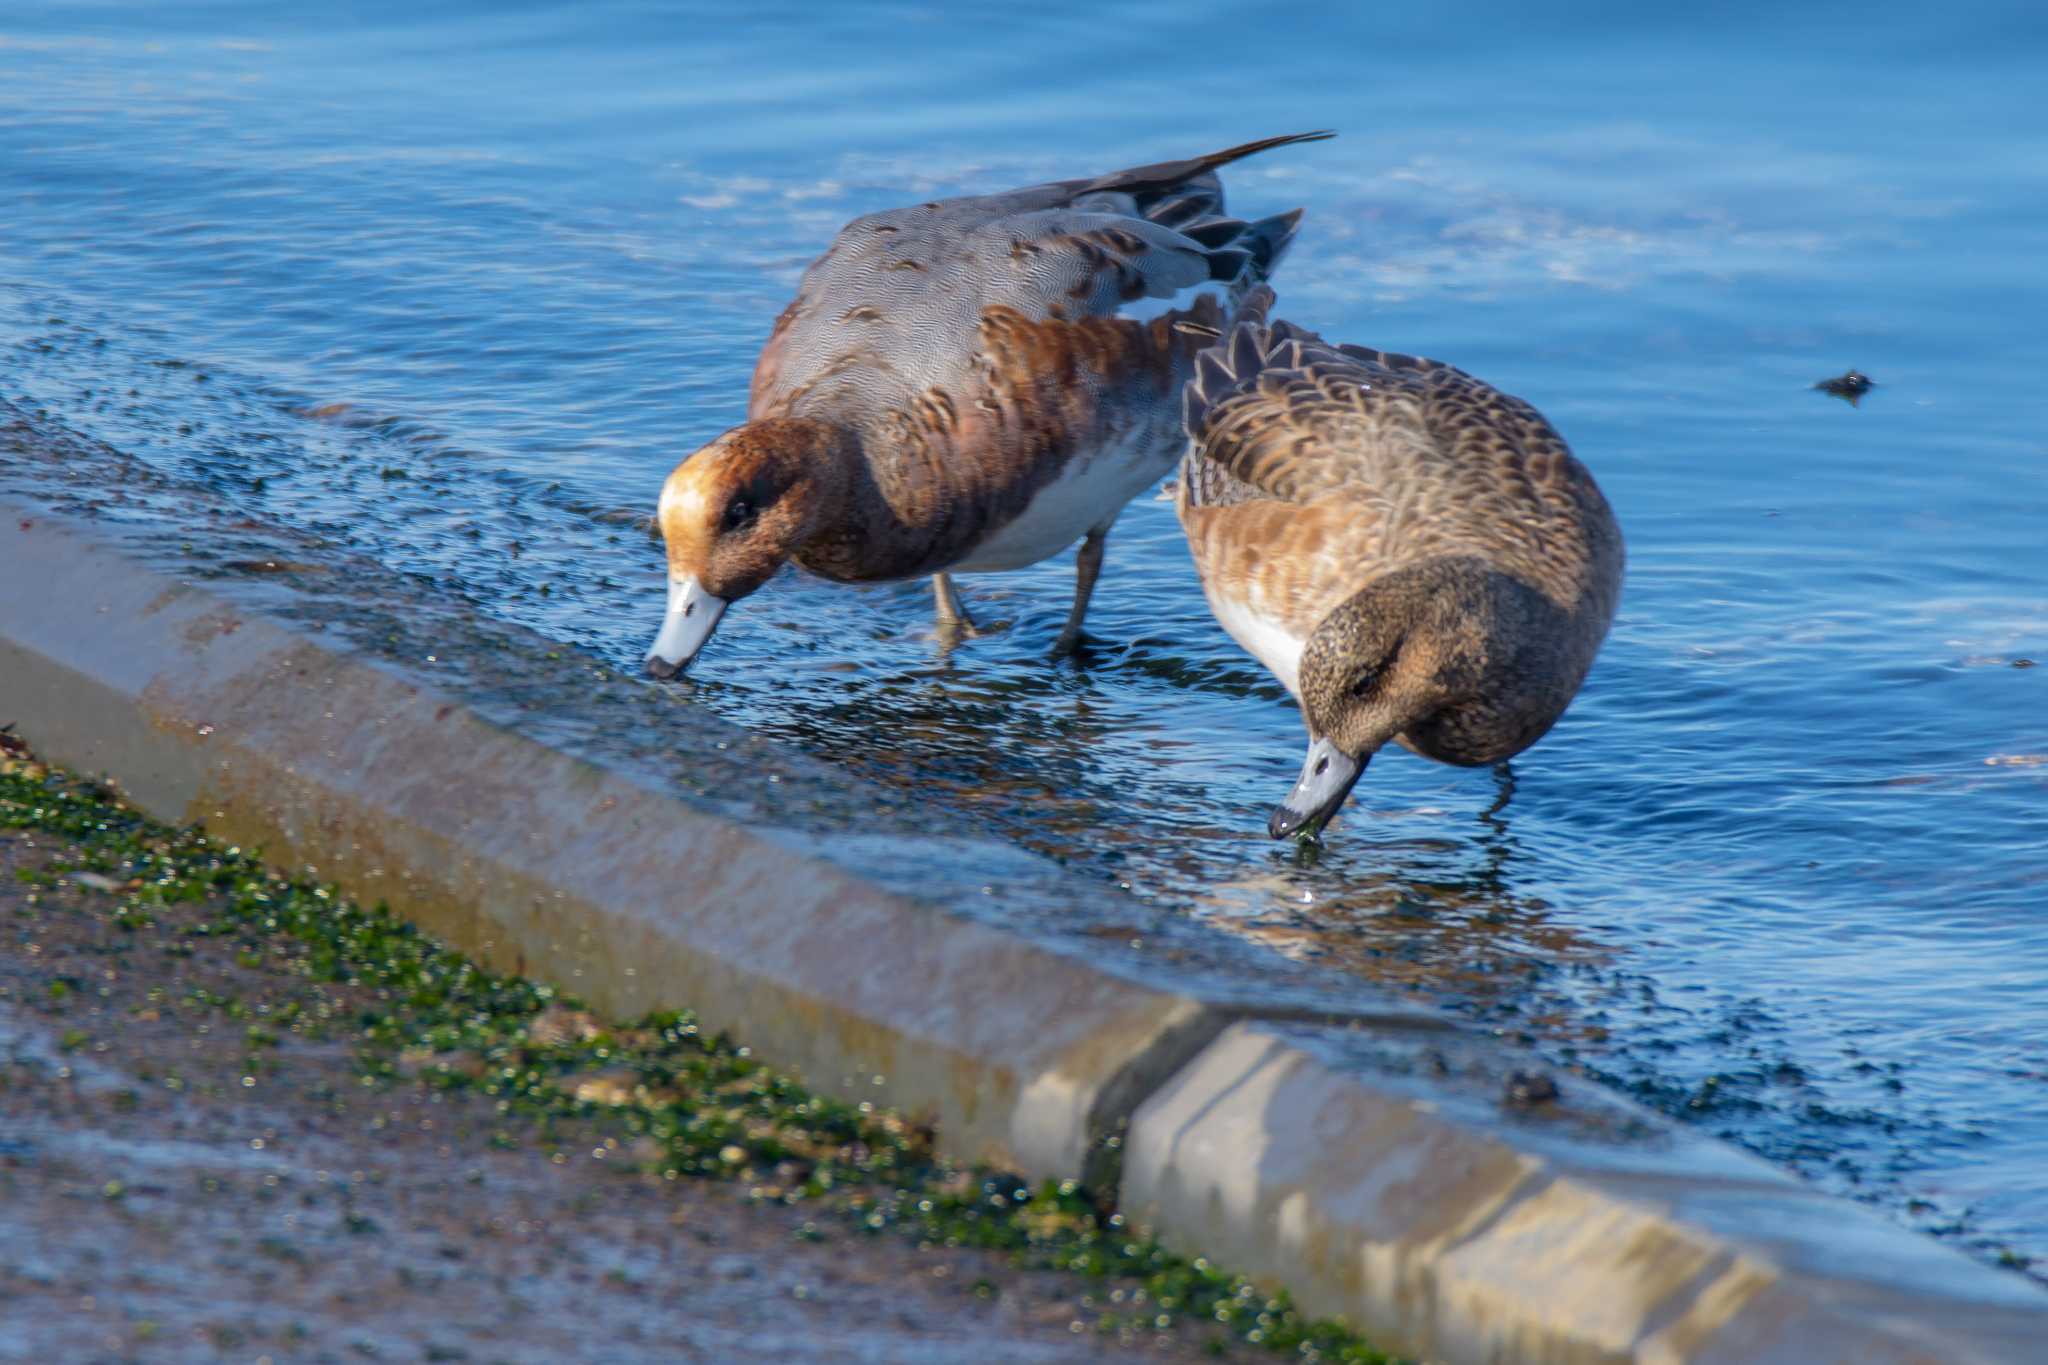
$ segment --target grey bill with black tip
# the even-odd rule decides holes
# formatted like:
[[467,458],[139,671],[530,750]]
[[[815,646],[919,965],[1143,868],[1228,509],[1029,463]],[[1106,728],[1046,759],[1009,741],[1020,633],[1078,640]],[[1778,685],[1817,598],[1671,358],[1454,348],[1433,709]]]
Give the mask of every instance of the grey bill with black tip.
[[1275,839],[1297,835],[1314,838],[1342,804],[1370,760],[1351,757],[1325,738],[1312,741],[1299,779],[1285,801],[1275,808],[1269,821],[1269,833]]
[[669,583],[667,608],[662,626],[645,661],[645,670],[650,676],[664,680],[674,678],[687,667],[710,637],[727,605],[727,601],[704,590],[695,577],[671,578]]

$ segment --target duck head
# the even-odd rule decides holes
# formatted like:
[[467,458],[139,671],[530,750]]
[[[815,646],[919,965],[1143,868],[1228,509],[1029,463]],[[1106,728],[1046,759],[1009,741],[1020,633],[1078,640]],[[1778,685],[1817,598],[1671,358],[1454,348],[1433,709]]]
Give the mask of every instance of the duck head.
[[1328,614],[1306,641],[1300,663],[1298,696],[1311,741],[1298,782],[1268,820],[1270,836],[1314,838],[1341,806],[1379,748],[1398,737],[1427,756],[1458,764],[1491,760],[1467,755],[1458,745],[1465,723],[1480,706],[1495,665],[1498,604],[1491,574],[1469,561],[1451,560],[1426,564],[1382,577]]
[[778,418],[751,422],[727,432],[680,463],[663,485],[657,519],[666,544],[668,596],[665,618],[644,664],[649,675],[670,680],[688,666],[711,636],[727,606],[759,589],[819,528],[842,499],[848,459],[858,451],[852,435],[842,428],[808,419]]

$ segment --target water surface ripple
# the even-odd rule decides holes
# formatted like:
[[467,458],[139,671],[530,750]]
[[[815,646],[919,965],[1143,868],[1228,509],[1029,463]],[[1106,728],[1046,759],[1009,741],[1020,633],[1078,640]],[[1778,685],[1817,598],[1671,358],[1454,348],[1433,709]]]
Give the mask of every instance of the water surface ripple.
[[[56,0],[0,19],[0,394],[270,519],[309,530],[630,668],[662,604],[658,555],[639,522],[673,459],[740,417],[752,357],[801,268],[845,217],[912,199],[1106,169],[1296,128],[1337,126],[1345,136],[1233,171],[1240,210],[1310,210],[1282,283],[1284,311],[1341,338],[1448,358],[1539,404],[1598,474],[1630,537],[1622,615],[1578,705],[1507,777],[1385,757],[1317,859],[1265,841],[1264,812],[1292,780],[1301,731],[1281,692],[1207,618],[1168,505],[1141,499],[1119,521],[1080,663],[1045,665],[1070,589],[1066,562],[963,584],[972,607],[1009,629],[942,653],[919,584],[849,591],[787,574],[734,612],[686,687],[717,712],[929,803],[932,819],[1005,835],[1145,904],[1416,991],[1984,1255],[2048,1257],[2048,498],[2039,344],[2048,148],[2037,84],[2045,44],[2025,7],[1661,20],[1650,14],[1283,12],[1255,4],[1042,4],[963,22],[920,6],[752,7],[366,5],[346,23],[233,1],[175,11]],[[1853,364],[1882,385],[1854,409],[1807,387]]]

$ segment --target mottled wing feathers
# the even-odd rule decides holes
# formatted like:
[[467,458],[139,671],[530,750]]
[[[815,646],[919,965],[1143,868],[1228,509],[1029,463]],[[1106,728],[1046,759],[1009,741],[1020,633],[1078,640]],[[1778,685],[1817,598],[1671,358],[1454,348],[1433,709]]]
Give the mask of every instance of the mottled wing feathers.
[[[1237,507],[1258,500],[1315,511],[1314,540],[1324,546],[1340,524],[1352,565],[1350,581],[1433,555],[1481,553],[1569,602],[1583,584],[1591,554],[1586,527],[1611,525],[1601,493],[1537,410],[1449,365],[1413,356],[1331,344],[1303,329],[1256,316],[1233,327],[1200,356],[1183,400],[1183,419],[1191,444],[1183,465],[1183,503],[1189,509]],[[1285,538],[1264,548],[1268,555],[1286,555]]]
[[997,286],[983,291],[988,303],[1009,307],[1034,318],[1058,320],[1107,315],[1124,303],[1145,297],[1167,297],[1214,277],[1211,257],[1218,249],[1144,219],[1120,215],[1063,210],[1005,217],[965,237],[965,250],[979,259],[1005,260],[1007,267]]
[[1293,235],[1298,213],[1247,223],[1221,216],[1224,196],[1214,168],[1269,147],[1328,136],[1320,133],[1268,139],[1206,156],[996,194],[925,203],[854,219],[806,272],[796,298],[778,319],[757,366],[749,412],[753,419],[829,408],[842,420],[882,419],[929,388],[961,385],[985,310],[998,305],[1035,320],[1068,321],[1107,316],[1140,297],[1167,298],[1214,280],[1242,289],[1270,270]]
[[1299,502],[1345,487],[1372,488],[1378,469],[1394,473],[1419,464],[1435,478],[1457,480],[1465,470],[1488,477],[1517,470],[1538,480],[1560,472],[1571,457],[1562,440],[1533,407],[1448,364],[1404,354],[1328,342],[1286,321],[1265,325],[1262,314],[1271,290],[1260,289],[1234,326],[1198,357],[1194,379],[1183,394],[1183,422],[1199,456],[1272,497]]
[[871,243],[839,247],[811,268],[797,298],[781,316],[757,366],[751,418],[830,410],[838,420],[864,424],[898,409],[929,388],[961,390],[972,384],[978,332],[989,309],[1001,308],[1036,321],[1069,322],[1110,316],[1128,302],[1147,297],[1168,298],[1214,278],[1220,253],[1142,218],[1062,209],[1009,215],[962,232],[940,226],[923,233],[879,234]]

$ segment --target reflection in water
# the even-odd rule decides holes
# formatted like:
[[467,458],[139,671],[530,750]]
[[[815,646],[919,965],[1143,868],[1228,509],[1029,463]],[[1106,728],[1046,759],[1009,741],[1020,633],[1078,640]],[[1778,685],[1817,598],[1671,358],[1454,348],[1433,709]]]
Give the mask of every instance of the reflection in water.
[[1515,779],[1512,760],[1505,760],[1493,766],[1492,771],[1496,781],[1497,796],[1494,802],[1481,816],[1482,821],[1504,837],[1507,828],[1505,820],[1500,818],[1512,800],[1515,792]]
[[[1468,1012],[1493,1015],[1528,992],[1534,979],[1565,966],[1597,967],[1611,958],[1604,945],[1549,917],[1547,903],[1513,890],[1510,872],[1517,850],[1506,811],[1516,786],[1510,763],[1494,767],[1495,800],[1473,818],[1484,832],[1470,841],[1441,837],[1389,839],[1376,828],[1362,829],[1364,811],[1352,810],[1345,839],[1365,841],[1370,869],[1342,865],[1329,846],[1306,844],[1275,853],[1267,872],[1218,888],[1206,911],[1211,922],[1299,958],[1323,961],[1397,989],[1416,993]],[[1541,1032],[1552,1039],[1585,1036],[1575,1021],[1559,1016],[1545,1021]],[[1373,812],[1372,822],[1441,815],[1433,811]]]

